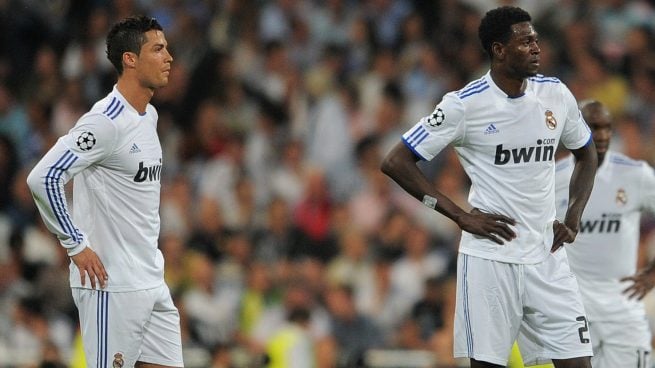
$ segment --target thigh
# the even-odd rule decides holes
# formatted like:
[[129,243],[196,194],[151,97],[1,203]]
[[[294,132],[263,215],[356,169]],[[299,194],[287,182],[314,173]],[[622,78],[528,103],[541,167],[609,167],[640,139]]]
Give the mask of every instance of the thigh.
[[139,359],[140,362],[156,364],[161,366],[178,367],[183,367],[182,350],[179,313],[174,304],[167,286],[163,285],[162,287],[151,290],[154,305],[149,319],[145,326],[143,342]]
[[141,353],[141,347],[144,335],[144,327],[149,318],[152,307],[152,303],[145,292],[141,291],[133,292],[109,292],[78,288],[72,288],[73,297],[79,312],[81,331],[86,359],[87,367],[94,368],[117,366],[132,367]]
[[521,308],[518,284],[520,276],[520,266],[459,254],[458,259],[457,294],[454,332],[455,336],[454,349],[454,357],[467,357],[479,361],[488,362],[504,366],[507,362],[513,342],[517,335],[521,319]]
[[619,345],[610,345],[604,344],[600,346],[598,351],[594,351],[594,355],[591,359],[592,365],[595,368],[635,367],[636,368],[650,368],[650,351],[639,348]]
[[550,359],[566,360],[572,358],[592,356],[592,347],[588,324],[576,280],[569,268],[565,252],[559,251],[551,255],[542,263],[526,266],[525,271],[524,315],[518,340],[523,357],[526,364],[546,362]]
[[594,368],[604,368],[621,366],[643,368],[650,367],[651,344],[650,343],[651,335],[647,321],[599,322],[590,323],[590,330],[592,338],[594,342],[594,355],[592,358],[592,364]]

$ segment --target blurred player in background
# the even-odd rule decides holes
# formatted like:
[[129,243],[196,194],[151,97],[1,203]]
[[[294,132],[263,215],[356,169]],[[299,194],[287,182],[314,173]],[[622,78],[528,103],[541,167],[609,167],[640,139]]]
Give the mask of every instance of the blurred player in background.
[[[594,353],[592,363],[594,368],[636,367],[643,368],[650,367],[651,335],[644,306],[641,300],[655,285],[655,262],[650,262],[646,268],[637,272],[641,210],[655,211],[655,175],[652,168],[645,162],[633,160],[620,153],[608,150],[612,132],[612,118],[607,108],[598,101],[584,101],[579,105],[584,117],[590,127],[597,150],[599,166],[590,200],[583,214],[579,233],[574,243],[566,248],[571,268],[577,277],[587,314]],[[556,192],[558,207],[558,215],[562,216],[568,205],[569,180],[574,164],[574,158],[568,157],[558,162],[556,172]]]
[[[87,367],[183,367],[179,315],[163,277],[164,261],[158,246],[160,223],[159,213],[162,152],[156,129],[158,114],[150,102],[155,89],[167,85],[172,61],[161,25],[155,19],[141,16],[125,19],[113,26],[107,37],[107,56],[118,72],[118,80],[112,91],[83,115],[67,135],[61,137],[37,164],[28,177],[28,184],[44,222],[57,237],[70,256],[70,281],[74,300],[78,309]],[[63,185],[74,177],[72,218],[69,213]]]
[[[566,86],[557,79],[538,75],[540,50],[537,35],[528,13],[517,7],[500,7],[487,12],[480,24],[479,35],[484,48],[491,58],[490,72],[459,90],[446,94],[431,115],[422,119],[406,133],[384,160],[382,170],[410,194],[428,206],[455,221],[462,230],[458,261],[458,283],[455,319],[455,357],[469,357],[472,368],[506,366],[513,342],[517,339],[527,365],[552,359],[557,368],[590,367],[591,347],[584,310],[577,284],[569,269],[565,252],[557,251],[563,244],[572,242],[577,234],[583,209],[591,191],[597,163],[596,153],[589,129],[582,118],[575,99]],[[453,145],[463,166],[471,181],[469,200],[474,209],[469,214],[432,186],[416,164],[418,160],[431,160],[449,144]],[[571,195],[564,222],[555,221],[554,152],[559,143],[570,149],[577,159],[571,181]]]

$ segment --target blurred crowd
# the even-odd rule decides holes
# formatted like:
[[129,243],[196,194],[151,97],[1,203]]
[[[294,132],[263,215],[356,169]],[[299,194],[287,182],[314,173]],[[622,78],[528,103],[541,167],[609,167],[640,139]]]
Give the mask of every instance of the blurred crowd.
[[[174,59],[168,86],[156,92],[152,102],[159,112],[159,131],[163,154],[160,248],[166,260],[166,279],[181,313],[186,367],[260,367],[287,343],[318,357],[318,367],[373,366],[370,351],[422,351],[432,358],[432,366],[447,367],[458,365],[452,358],[452,326],[456,253],[460,232],[454,223],[422,206],[379,172],[380,159],[420,117],[430,114],[445,92],[457,89],[486,72],[489,64],[478,41],[477,26],[485,10],[504,4],[519,5],[530,12],[540,38],[542,73],[562,79],[579,99],[594,98],[606,104],[617,119],[613,149],[655,164],[655,1],[490,0],[0,0],[0,365],[4,367],[68,367],[79,353],[77,315],[68,284],[68,256],[41,222],[25,183],[27,173],[58,137],[66,133],[92,104],[110,91],[117,75],[105,56],[105,35],[114,21],[133,14],[153,15],[163,25]],[[468,180],[450,148],[421,167],[439,190],[467,209]],[[652,258],[655,222],[651,216],[643,221],[642,259]]]

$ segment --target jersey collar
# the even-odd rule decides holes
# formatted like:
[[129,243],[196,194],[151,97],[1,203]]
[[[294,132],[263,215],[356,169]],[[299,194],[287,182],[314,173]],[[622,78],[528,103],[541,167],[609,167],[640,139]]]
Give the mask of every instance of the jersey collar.
[[145,116],[145,114],[140,114],[126,99],[120,92],[117,88],[117,84],[114,84],[112,92],[113,96],[114,94],[126,108],[128,110],[132,113],[139,116]]
[[508,96],[505,92],[496,85],[493,79],[490,74],[490,69],[484,76],[493,92],[498,95],[511,101],[516,101],[520,100],[524,97],[529,94],[530,88],[530,83],[529,78],[526,78],[526,88],[523,94],[519,96],[512,97]]

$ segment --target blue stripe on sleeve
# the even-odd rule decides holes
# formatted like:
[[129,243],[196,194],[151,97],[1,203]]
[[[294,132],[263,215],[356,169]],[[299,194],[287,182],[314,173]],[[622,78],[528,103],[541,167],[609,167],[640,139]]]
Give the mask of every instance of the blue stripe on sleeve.
[[422,160],[425,161],[427,161],[427,159],[422,156],[403,136],[402,141],[408,149],[409,149],[418,157]]
[[74,227],[70,218],[70,217],[65,208],[64,201],[59,190],[58,183],[64,171],[70,168],[77,158],[71,151],[67,150],[55,164],[49,170],[45,180],[46,191],[50,205],[60,225],[66,234],[68,234],[78,245],[81,241],[81,237],[79,235],[79,230]]
[[482,92],[490,87],[487,83],[485,83],[483,84],[477,88],[466,92],[459,95],[460,99],[462,99],[472,95],[477,94]]
[[110,119],[112,119],[112,120],[118,116],[123,110],[125,106],[121,104],[120,107],[116,113],[112,114],[109,115]]
[[407,138],[407,143],[412,142],[420,135],[425,131],[425,128],[422,126],[418,126]]
[[113,106],[117,101],[116,97],[113,97],[111,102],[110,103],[107,107],[105,111],[103,111],[103,114],[107,114],[110,109],[112,109]]
[[483,77],[479,79],[470,83],[460,90],[456,92],[456,95],[460,95],[466,93],[471,90],[477,87],[486,82],[485,78]]
[[123,105],[119,102],[117,102],[113,108],[108,112],[109,113],[104,114],[113,119],[112,116],[118,108],[122,106]]

